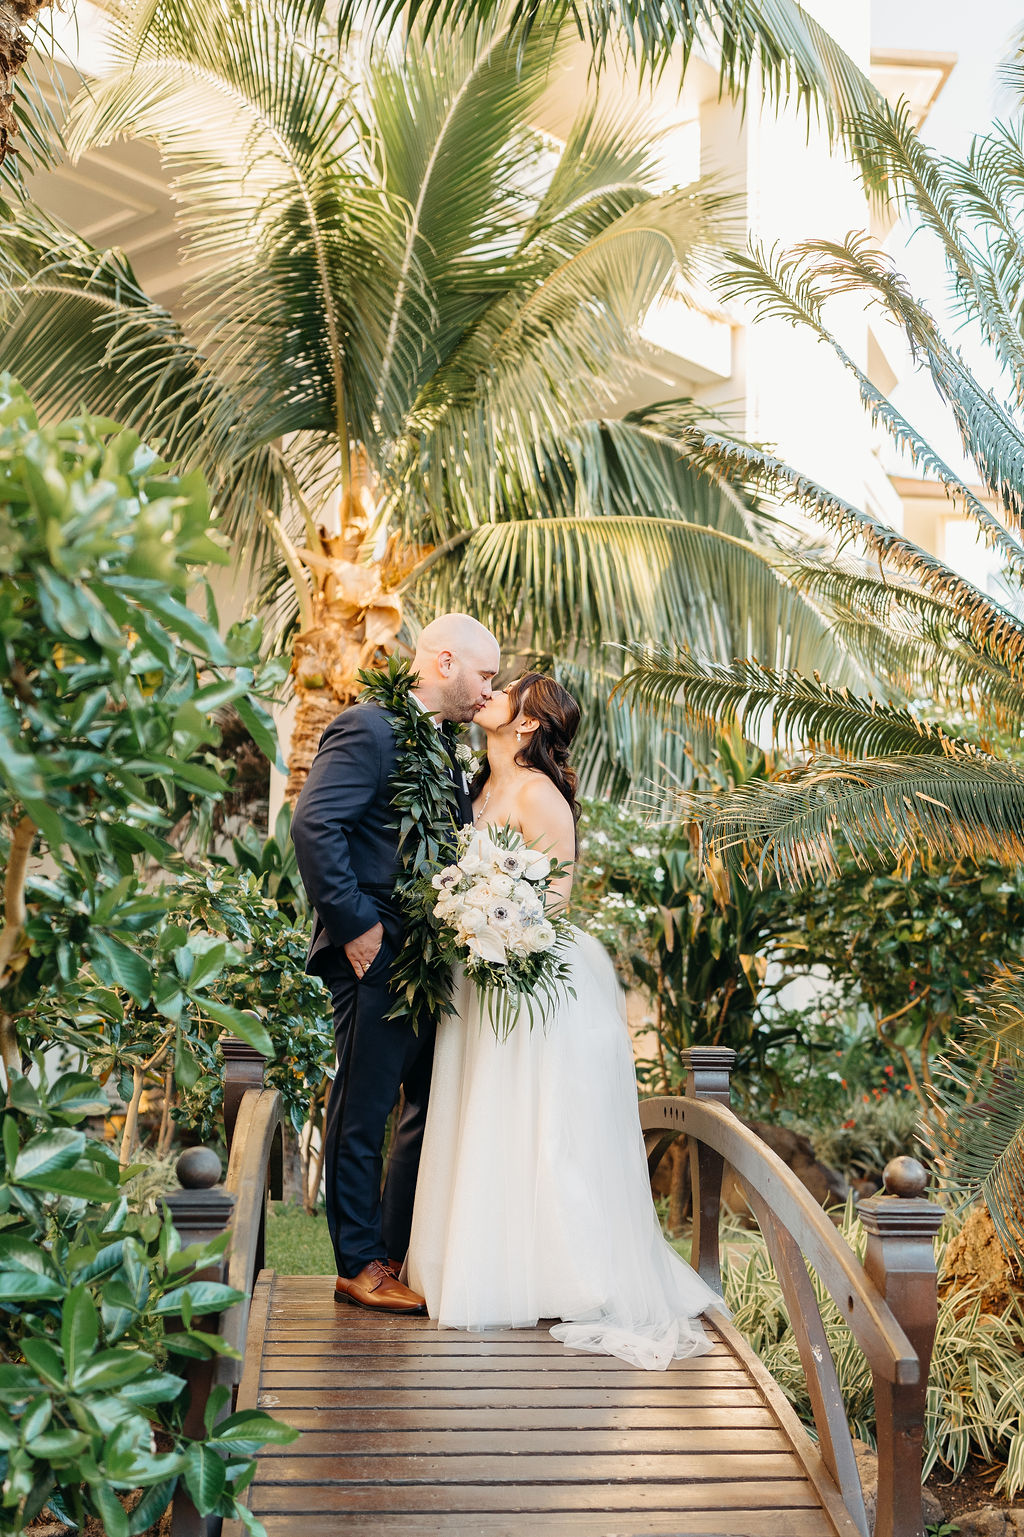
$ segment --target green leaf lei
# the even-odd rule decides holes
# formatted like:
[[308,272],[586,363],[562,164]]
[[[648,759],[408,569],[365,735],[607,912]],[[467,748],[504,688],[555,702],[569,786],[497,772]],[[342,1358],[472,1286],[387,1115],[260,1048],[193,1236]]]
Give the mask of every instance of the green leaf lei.
[[389,784],[399,838],[400,873],[394,890],[405,919],[405,943],[392,968],[391,988],[397,999],[387,1018],[411,1018],[415,1028],[422,1019],[437,1021],[452,1011],[452,966],[441,949],[430,916],[431,902],[424,892],[431,890],[428,877],[442,860],[445,848],[454,841],[459,803],[450,773],[451,762],[443,739],[431,716],[410,697],[417,678],[408,661],[392,654],[385,669],[359,672],[364,698],[376,701],[392,718],[398,762]]

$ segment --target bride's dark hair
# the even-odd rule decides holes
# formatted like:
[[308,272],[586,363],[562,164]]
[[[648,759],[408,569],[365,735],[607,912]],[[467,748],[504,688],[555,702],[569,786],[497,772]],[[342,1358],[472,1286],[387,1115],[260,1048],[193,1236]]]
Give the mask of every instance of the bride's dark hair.
[[[522,713],[538,722],[537,730],[530,735],[516,753],[514,761],[520,766],[538,770],[548,776],[569,804],[575,821],[581,813],[576,799],[577,775],[569,761],[569,749],[580,722],[580,708],[575,698],[550,675],[528,671],[504,689],[510,706],[510,723]],[[475,799],[489,776],[489,765],[485,763],[471,789]]]

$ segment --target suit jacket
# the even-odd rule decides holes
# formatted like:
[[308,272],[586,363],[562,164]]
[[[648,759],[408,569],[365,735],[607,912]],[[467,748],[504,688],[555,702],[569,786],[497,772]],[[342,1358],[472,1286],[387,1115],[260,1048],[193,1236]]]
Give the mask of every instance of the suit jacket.
[[[398,763],[391,715],[376,702],[349,706],[326,728],[293,814],[292,834],[299,871],[315,915],[306,971],[319,975],[337,965],[340,948],[381,921],[390,942],[397,948],[402,939],[402,918],[393,893],[399,871],[397,826],[389,788]],[[459,797],[459,820],[471,821],[471,806],[461,775],[452,770]]]

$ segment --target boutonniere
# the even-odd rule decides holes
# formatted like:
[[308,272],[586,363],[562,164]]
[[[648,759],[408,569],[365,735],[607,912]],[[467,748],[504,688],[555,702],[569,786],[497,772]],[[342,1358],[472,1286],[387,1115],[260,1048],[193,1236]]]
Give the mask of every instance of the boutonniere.
[[481,767],[482,757],[475,752],[467,741],[457,741],[455,749],[456,759],[470,781],[475,778]]

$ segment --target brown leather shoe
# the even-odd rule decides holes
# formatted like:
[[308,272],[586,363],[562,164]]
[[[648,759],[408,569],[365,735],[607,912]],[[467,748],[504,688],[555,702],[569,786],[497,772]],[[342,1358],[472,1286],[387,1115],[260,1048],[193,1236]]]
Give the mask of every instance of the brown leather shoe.
[[425,1299],[396,1279],[385,1260],[373,1260],[354,1278],[337,1277],[334,1301],[349,1303],[366,1309],[401,1314],[424,1314],[426,1310]]

